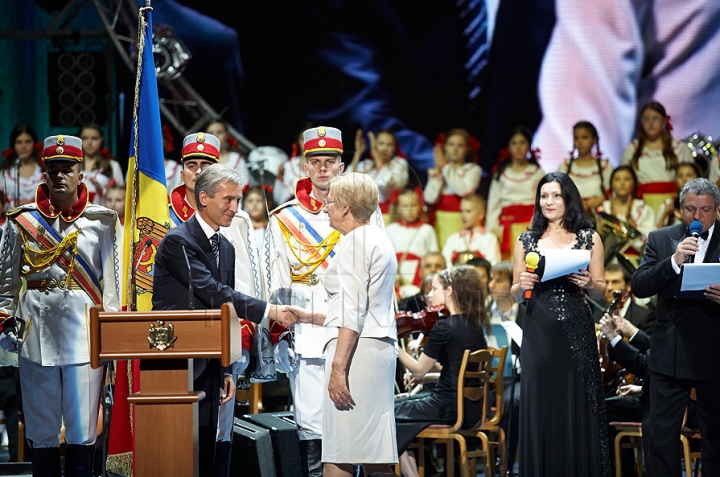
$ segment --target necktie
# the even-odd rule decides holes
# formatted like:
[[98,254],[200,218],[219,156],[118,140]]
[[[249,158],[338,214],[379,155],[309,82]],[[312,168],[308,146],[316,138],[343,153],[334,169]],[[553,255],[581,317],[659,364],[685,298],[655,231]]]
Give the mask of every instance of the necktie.
[[220,234],[216,233],[210,237],[210,240],[213,252],[215,256],[216,268],[217,266],[219,270],[219,235]]
[[463,30],[463,35],[466,41],[465,46],[468,59],[464,66],[467,73],[467,79],[470,91],[468,96],[471,103],[471,107],[475,109],[478,96],[481,90],[481,73],[487,63],[488,53],[487,30],[488,26],[487,17],[487,9],[485,0],[457,0],[456,5]]

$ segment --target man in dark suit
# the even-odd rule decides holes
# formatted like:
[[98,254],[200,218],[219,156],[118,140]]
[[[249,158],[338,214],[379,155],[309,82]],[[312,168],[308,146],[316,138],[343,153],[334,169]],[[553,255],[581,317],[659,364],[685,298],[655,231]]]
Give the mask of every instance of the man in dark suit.
[[[220,164],[214,164],[203,169],[195,184],[195,196],[197,212],[192,218],[168,232],[160,244],[156,255],[153,291],[153,309],[158,310],[188,309],[189,278],[191,274],[195,309],[217,309],[225,302],[232,302],[238,316],[259,324],[266,315],[288,326],[295,322],[295,317],[283,307],[267,303],[234,290],[234,274],[235,252],[229,241],[219,233],[219,228],[229,226],[239,206],[242,196],[241,184],[242,176],[238,171]],[[194,389],[205,391],[206,396],[199,405],[200,475],[227,475],[228,456],[215,456],[215,440],[217,429],[219,404],[230,401],[234,397],[235,387],[231,371],[225,372],[217,359],[194,360]],[[186,259],[189,263],[191,273],[188,273]]]
[[[650,407],[643,419],[643,441],[647,440],[646,467],[647,476],[681,476],[678,440],[684,411],[689,399],[691,388],[695,387],[697,394],[699,426],[702,437],[702,456],[703,474],[720,476],[720,408],[717,404],[720,388],[720,284],[715,284],[687,298],[679,292],[683,265],[691,260],[700,263],[718,263],[720,251],[720,229],[717,214],[720,207],[720,192],[716,185],[704,178],[689,181],[680,193],[682,223],[657,230],[650,233],[640,266],[632,280],[633,291],[637,297],[649,297],[658,293],[656,313],[657,319],[651,342],[649,399]],[[702,223],[702,236],[696,239],[688,233],[687,228],[693,220]]]
[[[626,298],[618,308],[618,315],[625,319],[619,322],[621,326],[620,333],[623,337],[633,338],[634,331],[630,332],[621,325],[627,323],[636,328],[641,330],[648,335],[651,335],[656,320],[654,310],[648,309],[640,306],[636,304],[632,294],[631,277],[629,273],[618,263],[612,263],[606,266],[604,276],[606,284],[605,301],[607,306],[613,301],[613,293],[617,290],[621,290]],[[594,314],[595,322],[599,323],[606,310],[599,310]]]

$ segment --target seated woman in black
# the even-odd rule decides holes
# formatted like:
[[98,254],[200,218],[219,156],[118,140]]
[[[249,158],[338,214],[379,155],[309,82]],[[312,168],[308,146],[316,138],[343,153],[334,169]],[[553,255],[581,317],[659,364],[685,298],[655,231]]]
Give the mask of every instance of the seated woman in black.
[[[418,475],[414,457],[409,456],[406,450],[420,431],[432,424],[454,424],[457,418],[457,385],[459,370],[465,349],[473,351],[487,348],[485,333],[490,331],[489,318],[483,306],[485,298],[479,272],[474,267],[460,266],[434,275],[428,301],[431,306],[445,305],[451,316],[441,317],[431,330],[428,343],[417,361],[403,350],[399,350],[399,361],[417,378],[421,378],[438,363],[442,366],[439,382],[432,392],[395,400],[395,408],[398,448],[403,475],[409,477]],[[468,400],[466,406],[466,425],[471,426],[477,422],[481,409]]]

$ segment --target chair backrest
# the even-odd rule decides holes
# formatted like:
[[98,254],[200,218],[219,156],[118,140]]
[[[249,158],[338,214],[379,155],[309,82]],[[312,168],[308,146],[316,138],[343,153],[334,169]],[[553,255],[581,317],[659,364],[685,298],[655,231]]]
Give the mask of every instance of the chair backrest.
[[488,421],[487,425],[498,425],[502,417],[504,410],[504,402],[503,398],[504,388],[504,373],[502,372],[506,366],[508,350],[508,346],[504,346],[500,349],[488,347],[488,350],[493,354],[493,358],[491,367],[488,387],[495,390],[495,395],[494,412]]
[[477,402],[482,402],[482,409],[477,423],[474,427],[478,428],[485,422],[487,414],[488,385],[493,354],[486,349],[473,351],[465,350],[458,376],[457,395],[457,420],[451,431],[453,432],[459,430],[462,426],[465,416],[465,399]]
[[[500,323],[491,323],[491,333],[488,337],[488,348],[494,347],[499,349],[503,347],[508,347],[510,356],[512,356],[511,344],[505,329]],[[505,378],[510,378],[512,375],[512,368],[513,364],[512,359],[506,359],[503,373]],[[499,358],[496,357],[493,361],[493,365],[495,366]],[[494,339],[495,343],[490,343]]]

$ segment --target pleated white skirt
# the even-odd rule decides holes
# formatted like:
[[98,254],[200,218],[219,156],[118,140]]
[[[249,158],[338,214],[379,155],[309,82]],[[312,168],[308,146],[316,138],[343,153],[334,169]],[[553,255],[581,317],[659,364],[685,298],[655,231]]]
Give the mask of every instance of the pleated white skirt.
[[337,340],[332,340],[327,346],[324,398],[322,462],[341,464],[393,464],[398,462],[394,410],[394,380],[397,354],[392,340],[369,338],[360,338],[350,365],[349,376],[349,390],[355,404],[351,409],[339,410],[330,399],[327,389],[332,363],[336,349]]

